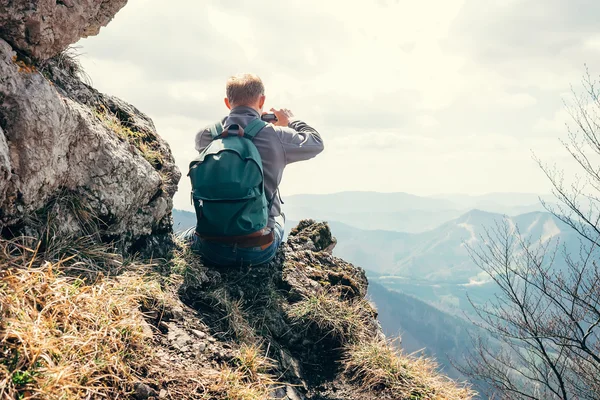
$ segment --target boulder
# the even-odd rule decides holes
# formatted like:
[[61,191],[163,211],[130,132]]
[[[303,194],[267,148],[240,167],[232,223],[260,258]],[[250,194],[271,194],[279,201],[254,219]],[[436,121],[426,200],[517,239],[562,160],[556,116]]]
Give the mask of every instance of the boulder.
[[77,62],[57,58],[35,65],[29,64],[16,53],[9,43],[0,38],[0,227],[3,237],[24,234],[37,236],[51,226],[56,237],[66,237],[74,235],[98,235],[104,241],[118,241],[124,250],[137,251],[150,249],[156,256],[168,248],[161,243],[168,241],[172,228],[172,201],[180,176],[167,143],[159,137],[151,120],[134,107],[114,97],[103,95],[81,81],[77,75]]
[[107,25],[118,11],[126,4],[128,0],[0,0],[0,37],[10,43],[13,48],[39,61],[53,57],[81,38],[96,35],[102,27]]

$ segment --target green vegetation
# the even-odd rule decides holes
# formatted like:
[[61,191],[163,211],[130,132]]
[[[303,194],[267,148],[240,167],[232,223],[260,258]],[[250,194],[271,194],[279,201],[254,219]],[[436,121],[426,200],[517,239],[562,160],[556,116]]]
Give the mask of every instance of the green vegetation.
[[118,116],[112,113],[103,106],[99,106],[94,112],[95,116],[101,120],[103,124],[117,135],[121,140],[126,141],[135,147],[141,154],[155,169],[160,170],[164,163],[164,159],[163,155],[160,151],[154,135],[150,133],[135,129],[131,126],[127,126],[124,122],[119,119]]

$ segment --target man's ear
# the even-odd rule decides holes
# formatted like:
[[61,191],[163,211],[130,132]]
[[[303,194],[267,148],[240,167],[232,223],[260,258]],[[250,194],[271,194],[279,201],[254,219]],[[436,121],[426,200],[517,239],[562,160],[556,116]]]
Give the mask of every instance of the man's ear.
[[231,110],[231,105],[228,98],[226,96],[224,99],[225,104],[227,107],[227,108]]
[[262,109],[264,105],[266,98],[266,96],[265,95],[261,95],[260,99],[259,100],[259,109]]

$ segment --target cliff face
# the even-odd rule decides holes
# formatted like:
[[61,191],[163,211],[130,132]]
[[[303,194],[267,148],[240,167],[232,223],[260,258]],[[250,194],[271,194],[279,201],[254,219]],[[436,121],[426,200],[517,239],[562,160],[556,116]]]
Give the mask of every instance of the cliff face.
[[124,4],[124,0],[95,1],[85,0],[62,1],[0,1],[0,228],[4,236],[24,234],[39,236],[49,224],[55,236],[95,234],[105,241],[118,241],[124,250],[148,250],[151,243],[155,252],[162,253],[170,232],[172,200],[180,175],[167,144],[158,135],[151,120],[132,106],[116,98],[99,93],[79,79],[77,61],[64,49],[82,36],[96,34]]

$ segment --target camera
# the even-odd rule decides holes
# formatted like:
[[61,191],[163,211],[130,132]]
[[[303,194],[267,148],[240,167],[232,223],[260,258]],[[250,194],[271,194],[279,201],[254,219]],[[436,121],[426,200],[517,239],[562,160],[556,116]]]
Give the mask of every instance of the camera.
[[261,116],[261,119],[266,122],[277,122],[278,120],[275,114],[271,113],[266,113]]

